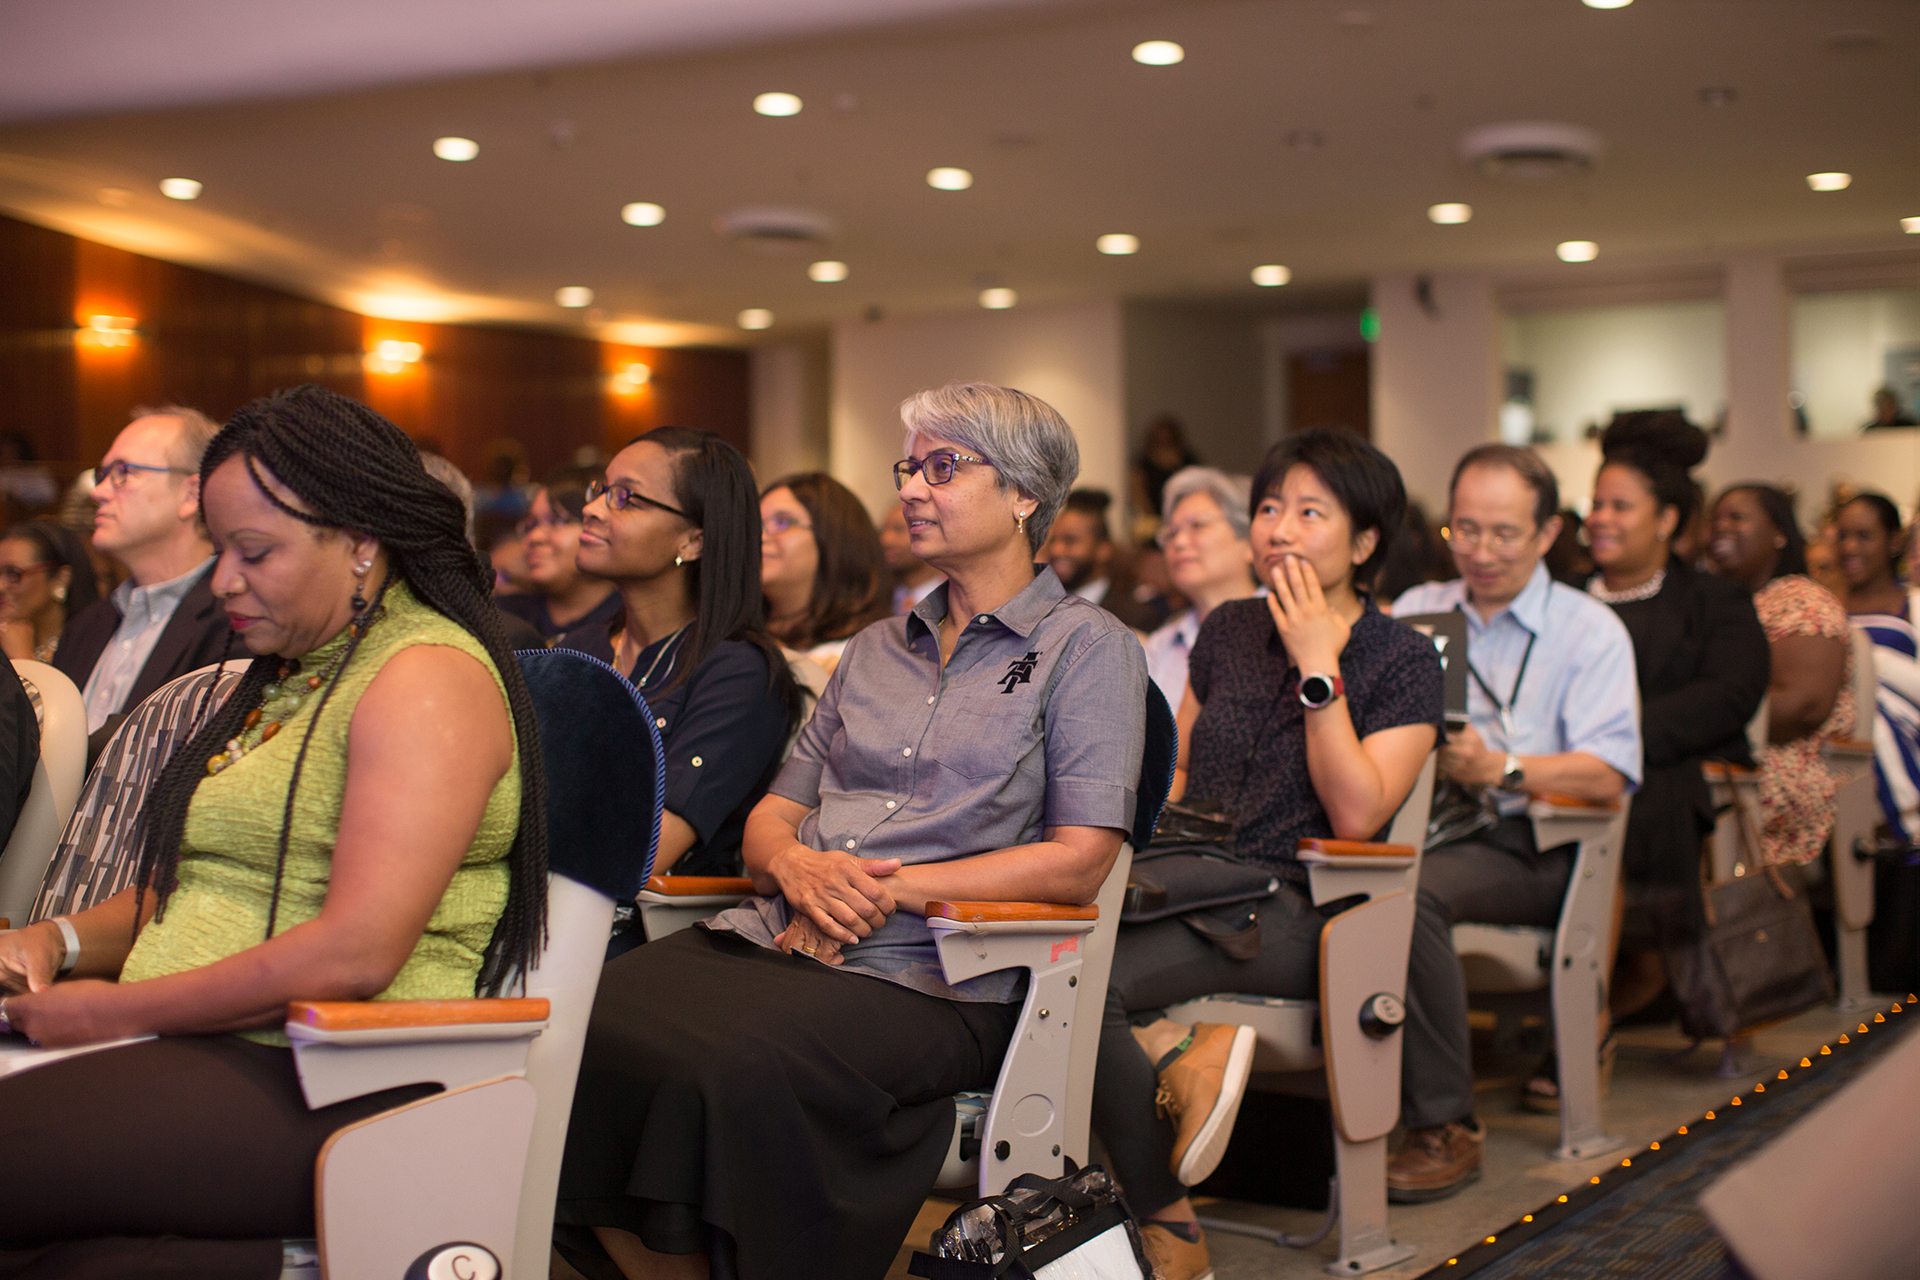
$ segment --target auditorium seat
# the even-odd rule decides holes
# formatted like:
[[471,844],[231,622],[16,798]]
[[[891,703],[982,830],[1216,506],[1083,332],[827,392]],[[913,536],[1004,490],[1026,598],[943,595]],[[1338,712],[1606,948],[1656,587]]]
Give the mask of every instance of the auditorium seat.
[[1873,743],[1878,689],[1873,642],[1863,629],[1852,628],[1851,638],[1854,666],[1855,722],[1851,738],[1827,740],[1822,749],[1835,783],[1835,824],[1829,846],[1836,941],[1838,1008],[1856,1011],[1873,1003],[1868,974],[1867,933],[1875,914],[1874,831],[1882,816],[1877,794]]
[[1429,757],[1382,843],[1330,840],[1302,840],[1298,856],[1309,868],[1311,897],[1316,905],[1365,898],[1328,919],[1321,932],[1320,998],[1317,1002],[1223,993],[1173,1006],[1166,1016],[1184,1024],[1202,1021],[1254,1026],[1256,1032],[1255,1073],[1325,1070],[1334,1123],[1336,1179],[1326,1218],[1318,1232],[1297,1236],[1205,1215],[1200,1219],[1206,1229],[1259,1237],[1286,1247],[1308,1247],[1339,1227],[1339,1255],[1328,1271],[1357,1276],[1412,1257],[1415,1247],[1395,1242],[1388,1231],[1386,1190],[1387,1140],[1398,1120],[1405,987],[1419,864],[1432,799],[1437,753]]
[[1546,1002],[1552,1019],[1560,1092],[1560,1142],[1552,1153],[1557,1160],[1583,1160],[1618,1149],[1626,1139],[1605,1133],[1598,1061],[1598,1017],[1605,1006],[1612,959],[1615,906],[1630,797],[1608,804],[1549,797],[1535,800],[1529,807],[1537,847],[1544,850],[1575,842],[1579,847],[1556,928],[1455,924],[1452,936],[1465,970],[1470,997],[1550,994]]
[[27,799],[21,807],[0,857],[0,920],[24,925],[30,921],[33,904],[63,831],[71,817],[85,777],[86,713],[79,691],[66,675],[47,664],[25,659],[12,661],[17,674],[38,692],[40,707],[40,750]]

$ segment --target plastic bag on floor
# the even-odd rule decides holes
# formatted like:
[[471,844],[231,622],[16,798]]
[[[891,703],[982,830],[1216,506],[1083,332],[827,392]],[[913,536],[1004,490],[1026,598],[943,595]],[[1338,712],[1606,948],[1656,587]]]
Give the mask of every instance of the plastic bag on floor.
[[1109,1173],[1096,1165],[1055,1180],[1029,1174],[1014,1180],[1003,1195],[968,1202],[955,1211],[930,1242],[930,1253],[914,1253],[908,1268],[911,1275],[937,1280],[1151,1280],[1153,1272],[1144,1255],[1135,1222]]

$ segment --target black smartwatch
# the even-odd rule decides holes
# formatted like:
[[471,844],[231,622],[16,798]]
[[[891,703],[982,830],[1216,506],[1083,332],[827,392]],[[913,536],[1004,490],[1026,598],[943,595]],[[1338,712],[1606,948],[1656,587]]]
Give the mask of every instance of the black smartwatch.
[[1341,676],[1319,673],[1306,673],[1299,679],[1298,694],[1300,702],[1308,709],[1323,709],[1344,695],[1344,684]]

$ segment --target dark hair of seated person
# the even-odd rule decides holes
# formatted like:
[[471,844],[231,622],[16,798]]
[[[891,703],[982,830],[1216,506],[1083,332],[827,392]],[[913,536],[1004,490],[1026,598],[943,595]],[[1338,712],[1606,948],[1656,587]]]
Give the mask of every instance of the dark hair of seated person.
[[1756,500],[1775,532],[1782,536],[1783,542],[1776,555],[1770,579],[1790,575],[1806,575],[1808,571],[1805,536],[1799,524],[1793,496],[1774,486],[1755,481],[1749,481],[1730,486],[1715,499],[1715,505],[1730,494],[1738,492],[1749,494]]
[[1331,491],[1347,513],[1355,539],[1371,529],[1378,534],[1371,555],[1353,571],[1355,583],[1370,583],[1386,558],[1394,533],[1401,528],[1407,503],[1406,492],[1397,468],[1383,453],[1353,432],[1336,427],[1320,427],[1289,435],[1269,451],[1253,481],[1250,514],[1255,513],[1270,492],[1279,489],[1294,466],[1307,465]]
[[[375,536],[418,599],[473,634],[488,654],[508,695],[516,737],[522,786],[519,829],[509,853],[509,896],[478,971],[477,992],[497,995],[512,972],[532,965],[543,943],[546,908],[546,789],[532,700],[490,597],[490,577],[465,534],[465,507],[454,493],[424,469],[417,449],[403,432],[368,407],[322,387],[307,384],[244,405],[209,445],[199,465],[202,487],[221,463],[243,456],[259,490],[276,509],[317,529],[347,529]],[[173,891],[189,806],[207,773],[207,760],[235,737],[283,666],[279,655],[255,656],[232,695],[197,726],[184,745],[174,750],[146,798],[133,887],[156,893],[162,912]],[[313,729],[366,632],[355,629],[309,723],[281,814],[274,899],[269,903],[266,937],[273,934],[299,780]],[[311,509],[304,511],[280,500],[259,475],[263,468]]]
[[1535,492],[1534,520],[1536,528],[1542,527],[1555,513],[1559,505],[1557,479],[1537,453],[1530,448],[1499,443],[1488,443],[1470,450],[1457,462],[1449,482],[1449,503],[1462,475],[1469,469],[1476,467],[1501,466],[1513,471]]
[[892,615],[891,580],[876,527],[865,507],[847,487],[822,471],[788,475],[763,487],[762,497],[784,487],[808,513],[817,554],[817,568],[806,612],[786,628],[772,628],[778,641],[798,650],[849,637],[870,624]]
[[1601,435],[1603,465],[1624,465],[1643,475],[1659,509],[1674,508],[1677,513],[1676,532],[1685,529],[1702,499],[1701,489],[1690,473],[1707,456],[1709,440],[1704,431],[1675,410],[1648,410],[1617,413]]

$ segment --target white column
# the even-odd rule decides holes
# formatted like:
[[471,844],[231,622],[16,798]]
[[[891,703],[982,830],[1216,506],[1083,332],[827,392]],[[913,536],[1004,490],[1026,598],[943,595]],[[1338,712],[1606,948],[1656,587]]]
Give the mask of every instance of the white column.
[[1103,488],[1125,503],[1127,465],[1120,306],[1113,301],[1064,306],[964,312],[924,317],[840,323],[833,329],[830,470],[878,515],[896,500],[889,467],[902,455],[903,428],[898,411],[899,403],[917,391],[955,381],[984,381],[1017,388],[1048,402],[1066,418],[1076,437],[1082,460],[1078,486]]
[[1381,327],[1373,350],[1372,383],[1373,442],[1397,463],[1410,495],[1423,501],[1431,513],[1443,511],[1448,478],[1458,457],[1472,447],[1495,439],[1502,384],[1499,356],[1499,312],[1490,278],[1477,275],[1430,276],[1424,302],[1415,276],[1391,275],[1374,279],[1371,300]]
[[1744,439],[1770,454],[1778,450],[1789,438],[1791,413],[1788,397],[1791,387],[1790,299],[1780,261],[1770,258],[1739,258],[1727,264],[1724,319],[1728,437],[1732,440]]
[[785,343],[756,347],[750,352],[750,435],[752,462],[761,484],[784,475],[825,469],[827,461],[826,416],[826,357],[817,344]]

